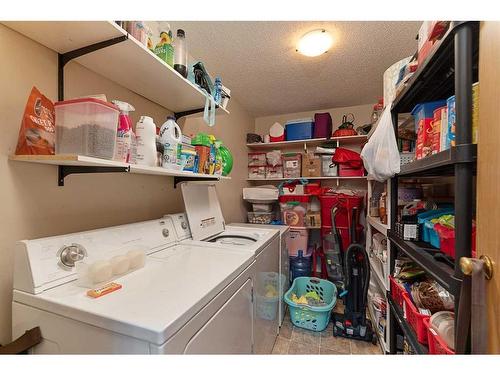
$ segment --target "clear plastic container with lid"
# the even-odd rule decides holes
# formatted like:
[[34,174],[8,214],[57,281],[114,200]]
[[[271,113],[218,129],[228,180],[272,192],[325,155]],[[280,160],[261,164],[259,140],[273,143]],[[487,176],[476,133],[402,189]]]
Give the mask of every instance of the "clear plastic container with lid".
[[283,224],[293,227],[305,227],[305,217],[308,207],[309,197],[306,195],[283,195],[279,197],[279,199],[282,218]]
[[119,113],[118,107],[110,103],[100,100],[92,98],[84,98],[80,99],[68,100],[55,103],[56,125],[56,154],[74,154],[109,159],[113,159],[115,149],[118,119]]

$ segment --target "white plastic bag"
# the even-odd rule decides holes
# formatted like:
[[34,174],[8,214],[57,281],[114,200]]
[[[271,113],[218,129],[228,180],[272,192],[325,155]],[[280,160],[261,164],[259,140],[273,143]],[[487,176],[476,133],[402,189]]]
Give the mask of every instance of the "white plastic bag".
[[389,105],[384,110],[379,120],[377,127],[367,143],[364,147],[361,153],[365,168],[368,172],[368,178],[382,182],[400,172],[400,157],[393,126]]

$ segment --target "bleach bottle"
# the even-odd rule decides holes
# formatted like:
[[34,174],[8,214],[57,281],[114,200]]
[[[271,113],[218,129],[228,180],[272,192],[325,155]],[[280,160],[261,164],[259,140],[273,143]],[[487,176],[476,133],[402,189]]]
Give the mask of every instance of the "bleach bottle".
[[164,148],[163,152],[162,167],[168,169],[180,169],[180,151],[181,145],[182,133],[180,128],[175,121],[175,117],[169,115],[166,122],[161,126],[159,134],[160,141]]

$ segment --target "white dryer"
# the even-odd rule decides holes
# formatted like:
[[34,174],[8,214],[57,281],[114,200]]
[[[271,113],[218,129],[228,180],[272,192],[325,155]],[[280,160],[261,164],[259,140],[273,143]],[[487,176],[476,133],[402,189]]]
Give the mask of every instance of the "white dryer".
[[[171,220],[161,219],[151,221],[18,243],[15,253],[14,288],[12,308],[13,316],[13,339],[17,338],[27,330],[37,326],[41,328],[43,342],[32,349],[33,353],[114,353],[125,354],[170,353],[227,354],[232,353],[247,354],[252,352],[253,305],[252,300],[253,256],[246,251],[198,246],[193,243],[178,244]],[[96,299],[86,296],[87,289],[77,285],[77,274],[71,263],[87,256],[99,257],[106,253],[129,249],[146,249],[147,257],[145,267],[114,280],[122,285],[121,289]]]
[[256,228],[240,226],[230,226],[225,224],[216,191],[215,184],[182,183],[181,187],[185,204],[186,214],[178,214],[168,215],[173,221],[176,232],[182,243],[193,243],[212,248],[240,249],[246,251],[254,257],[254,305],[255,309],[254,328],[254,354],[270,354],[279,331],[280,311],[280,292],[286,282],[280,274],[280,230],[272,228]]

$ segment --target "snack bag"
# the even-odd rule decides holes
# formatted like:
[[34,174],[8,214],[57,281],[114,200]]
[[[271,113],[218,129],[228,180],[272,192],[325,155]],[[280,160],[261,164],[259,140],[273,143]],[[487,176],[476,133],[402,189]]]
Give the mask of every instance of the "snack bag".
[[25,108],[24,114],[18,138],[18,142],[15,153],[17,155],[53,155],[55,152],[55,115],[54,106],[51,101],[38,91],[37,87],[33,87]]

